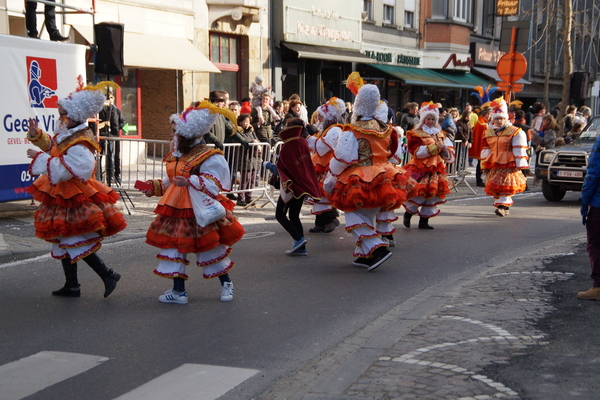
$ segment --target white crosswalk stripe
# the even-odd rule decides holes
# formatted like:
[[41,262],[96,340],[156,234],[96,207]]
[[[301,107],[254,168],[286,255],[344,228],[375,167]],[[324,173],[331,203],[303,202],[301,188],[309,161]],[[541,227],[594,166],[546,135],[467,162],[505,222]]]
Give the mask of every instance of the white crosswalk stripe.
[[75,376],[99,365],[109,358],[83,354],[62,352],[44,351],[25,358],[0,366],[0,399],[5,400],[18,400],[31,395],[50,386]]
[[[168,372],[119,397],[114,400],[161,400],[172,397],[173,393],[177,393],[177,398],[200,400],[215,400],[235,387],[256,374],[259,370],[198,364],[184,364],[179,367]],[[20,400],[53,385],[82,373],[95,367],[110,359],[100,356],[64,352],[44,351],[28,357],[0,366],[0,400]]]
[[176,393],[176,397],[181,399],[212,400],[216,399],[259,372],[258,370],[216,366],[196,364],[183,364],[183,365],[119,397],[114,400],[162,400],[170,398]]

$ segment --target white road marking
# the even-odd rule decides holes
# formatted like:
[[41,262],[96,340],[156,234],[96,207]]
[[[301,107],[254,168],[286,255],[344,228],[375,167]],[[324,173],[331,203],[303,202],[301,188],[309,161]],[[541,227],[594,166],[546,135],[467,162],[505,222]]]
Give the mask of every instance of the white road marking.
[[55,384],[84,372],[99,365],[109,359],[105,357],[75,353],[44,351],[25,358],[0,366],[0,399],[5,400],[20,400]]
[[0,232],[0,251],[9,249],[8,248],[8,245],[4,239],[4,234],[1,234]]
[[211,400],[216,399],[259,372],[258,370],[195,364],[183,364],[183,365],[150,381],[134,390],[119,397],[114,400],[163,400],[175,397],[180,399]]
[[263,232],[248,232],[244,235],[242,239],[256,239],[265,237],[272,236],[276,234],[275,232],[267,231]]

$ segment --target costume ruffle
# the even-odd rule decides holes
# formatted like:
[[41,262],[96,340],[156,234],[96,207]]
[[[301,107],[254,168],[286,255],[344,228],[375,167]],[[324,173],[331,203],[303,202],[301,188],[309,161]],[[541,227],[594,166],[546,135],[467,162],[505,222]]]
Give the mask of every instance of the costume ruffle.
[[405,168],[410,175],[418,181],[418,186],[410,197],[416,197],[420,196],[426,198],[431,198],[436,196],[442,199],[451,192],[448,178],[443,165],[430,168],[434,171],[424,171],[409,163]]
[[525,191],[527,180],[519,168],[509,168],[507,169],[494,169],[490,170],[485,177],[486,182],[485,191],[486,194],[496,197],[501,196],[510,196]]
[[372,209],[381,207],[381,211],[388,211],[400,208],[407,198],[411,197],[418,183],[408,175],[405,170],[388,163],[384,164],[366,167],[350,167],[341,174],[329,198],[333,206],[344,211],[355,211],[361,208]]
[[[154,212],[158,214],[150,226],[146,236],[146,244],[165,249],[173,248],[182,253],[196,253],[208,251],[216,247],[220,244],[231,246],[241,239],[245,232],[242,226],[232,212],[235,204],[225,196],[219,194],[217,199],[225,208],[227,212],[226,217],[204,228],[198,225],[194,216],[192,208],[179,209],[172,206],[159,205]],[[181,199],[185,203],[189,203],[189,196],[186,200]],[[180,217],[188,214],[192,217]]]
[[102,237],[112,236],[126,228],[126,222],[122,214],[114,204],[119,198],[119,194],[115,192],[109,187],[96,180],[90,180],[85,184],[75,179],[62,182],[54,186],[50,185],[48,175],[41,175],[27,190],[33,197],[41,203],[35,215],[35,221],[36,237],[49,241],[54,238],[75,236],[96,231]]

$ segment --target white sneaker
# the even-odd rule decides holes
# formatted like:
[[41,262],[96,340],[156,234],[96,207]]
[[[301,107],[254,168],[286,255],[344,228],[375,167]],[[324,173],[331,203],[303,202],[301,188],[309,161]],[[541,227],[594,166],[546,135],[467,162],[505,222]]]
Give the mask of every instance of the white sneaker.
[[228,302],[233,300],[233,286],[232,282],[226,282],[222,285],[221,296],[220,300],[223,302]]
[[184,292],[180,294],[175,293],[171,290],[167,290],[164,294],[159,296],[159,301],[163,303],[168,303],[187,304],[188,302],[188,297],[187,292]]

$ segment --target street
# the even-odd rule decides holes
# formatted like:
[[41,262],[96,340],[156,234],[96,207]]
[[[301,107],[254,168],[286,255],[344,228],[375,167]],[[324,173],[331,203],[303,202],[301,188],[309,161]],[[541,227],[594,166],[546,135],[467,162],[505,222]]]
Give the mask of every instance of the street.
[[[435,230],[406,229],[397,220],[396,247],[392,258],[372,273],[352,265],[353,239],[340,227],[330,234],[307,233],[314,220],[305,207],[303,219],[309,257],[290,257],[283,254],[293,240],[275,221],[256,218],[246,225],[247,236],[234,246],[231,258],[236,264],[230,273],[235,286],[235,300],[229,304],[219,302],[220,286],[217,279],[206,281],[192,263],[188,268],[189,279],[186,284],[190,300],[188,305],[160,304],[156,297],[171,286],[171,282],[153,275],[157,250],[145,244],[142,237],[105,244],[99,253],[108,265],[123,275],[114,293],[107,299],[102,298],[102,282],[83,262],[79,263],[82,298],[58,298],[50,296],[50,292],[60,287],[64,281],[58,261],[45,257],[0,266],[0,299],[3,321],[0,331],[0,377],[4,376],[2,366],[45,352],[63,352],[97,356],[92,362],[81,357],[71,362],[82,366],[79,371],[22,396],[3,397],[6,382],[0,381],[0,399],[79,399],[83,396],[90,400],[153,398],[141,396],[140,387],[176,369],[175,378],[159,380],[148,393],[172,393],[180,398],[209,398],[242,399],[276,397],[278,380],[298,376],[298,371],[395,308],[402,307],[425,293],[435,299],[437,291],[458,291],[457,276],[465,282],[480,276],[491,268],[502,266],[545,247],[584,237],[579,215],[578,193],[569,193],[560,203],[549,203],[537,190],[517,195],[509,217],[495,216],[491,198],[482,195],[450,198],[439,216],[430,221]],[[202,374],[210,377],[201,391],[186,386],[185,375],[200,383]],[[441,299],[428,309],[431,314],[447,300]],[[589,274],[586,264],[580,272]]]

